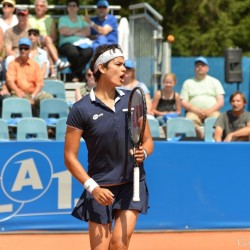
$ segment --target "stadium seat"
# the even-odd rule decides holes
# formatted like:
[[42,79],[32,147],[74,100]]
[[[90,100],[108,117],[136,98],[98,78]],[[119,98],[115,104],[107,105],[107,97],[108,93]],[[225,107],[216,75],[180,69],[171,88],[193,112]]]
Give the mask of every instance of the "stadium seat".
[[48,139],[48,135],[46,122],[43,119],[39,118],[34,117],[30,118],[23,118],[18,122],[17,127],[17,136],[16,138],[19,142],[20,140],[37,139],[35,140],[42,139]]
[[60,80],[56,79],[46,79],[44,80],[44,84],[43,91],[44,91],[51,94],[56,98],[60,98],[65,100],[66,98],[66,92],[64,84],[64,82]]
[[56,141],[64,141],[65,137],[66,129],[67,127],[66,122],[67,118],[65,117],[63,118],[58,119],[57,123],[56,124]]
[[2,119],[0,119],[0,138],[1,142],[3,140],[9,140],[10,138],[9,139],[9,134],[8,125],[6,121]]
[[205,119],[204,124],[204,140],[207,142],[214,142],[213,133],[214,135],[214,124],[217,119],[216,117],[209,117]]
[[25,98],[11,97],[12,98],[7,98],[3,100],[2,107],[2,119],[3,119],[7,122],[9,126],[16,126],[17,122],[22,118],[28,117],[32,117],[32,110],[30,102],[26,99]]
[[194,124],[192,120],[182,117],[176,117],[178,118],[174,118],[167,120],[167,140],[172,140],[175,138],[180,138],[180,139],[184,137],[196,137],[196,133]]
[[67,102],[63,99],[55,98],[53,99],[46,99],[41,101],[40,104],[40,113],[39,117],[45,120],[48,126],[55,126],[56,123],[59,118],[67,117],[69,111]]
[[151,118],[148,118],[148,122],[150,129],[151,134],[153,138],[160,138],[160,128],[159,123],[157,119],[153,118],[149,117]]

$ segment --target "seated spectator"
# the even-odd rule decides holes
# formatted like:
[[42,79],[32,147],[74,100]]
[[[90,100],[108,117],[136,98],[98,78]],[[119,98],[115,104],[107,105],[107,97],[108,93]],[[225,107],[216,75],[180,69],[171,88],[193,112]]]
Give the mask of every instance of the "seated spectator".
[[30,26],[33,28],[39,29],[40,33],[40,40],[42,48],[47,51],[49,57],[51,69],[50,67],[50,76],[52,77],[56,77],[56,73],[54,65],[54,62],[58,71],[62,70],[70,66],[69,62],[65,62],[63,61],[59,58],[57,49],[54,44],[56,40],[57,36],[57,34],[56,25],[54,20],[51,16],[47,15],[46,14],[48,5],[47,0],[35,0],[34,4],[35,6],[35,15],[31,16],[29,19]]
[[117,20],[113,15],[109,14],[109,5],[108,1],[104,0],[101,0],[97,2],[97,11],[96,9],[97,16],[89,18],[88,16],[85,16],[85,19],[91,27],[91,39],[93,39],[93,49],[95,50],[99,45],[106,44],[118,44],[118,24]]
[[195,61],[195,77],[190,79],[186,80],[183,84],[180,95],[182,107],[186,110],[186,118],[193,120],[196,128],[197,138],[204,139],[204,134],[201,128],[204,124],[204,120],[208,117],[218,117],[220,113],[220,109],[224,104],[224,90],[219,80],[215,78],[208,75],[209,68],[207,59],[203,57],[198,57]]
[[176,84],[176,75],[172,73],[167,73],[169,74],[165,74],[163,81],[163,87],[162,89],[155,92],[154,97],[152,103],[152,111],[159,122],[160,126],[165,125],[169,114],[169,117],[176,117],[181,115],[181,103],[180,98],[178,93],[174,91],[174,88]]
[[232,109],[224,113],[220,114],[216,121],[214,126],[215,128],[214,134],[214,138],[216,142],[225,141],[229,142],[230,141],[249,141],[250,129],[250,113],[244,110],[245,106],[247,102],[244,94],[239,91],[237,91],[230,96],[230,102]]
[[18,45],[20,38],[24,37],[28,38],[28,31],[30,27],[29,28],[28,18],[29,12],[26,6],[22,8],[17,8],[16,11],[18,20],[18,24],[7,30],[6,31],[4,35],[4,50],[6,58],[5,68],[7,69],[8,67],[9,62],[13,60],[19,55]]
[[79,10],[79,4],[78,0],[67,0],[67,9],[68,15],[60,17],[58,26],[60,35],[59,40],[59,51],[60,55],[67,57],[71,65],[70,67],[72,72],[72,82],[78,82],[82,80],[83,76],[82,72],[86,67],[90,60],[92,55],[91,41],[87,38],[90,33],[90,29],[87,23],[83,19],[82,17],[77,14]]
[[31,46],[31,41],[27,38],[21,38],[19,41],[18,48],[20,52],[20,56],[19,56],[9,64],[6,77],[7,85],[11,91],[11,96],[16,96],[21,98],[25,98],[29,100],[33,108],[33,115],[38,117],[39,104],[41,100],[54,97],[50,94],[46,93],[42,91],[43,86],[44,86],[42,74],[39,64],[29,57],[30,50]]
[[2,4],[2,8],[3,14],[1,18],[0,19],[0,27],[2,30],[4,34],[6,30],[13,27],[13,26],[17,25],[18,21],[17,16],[14,14],[15,8],[16,3],[15,0],[4,0],[0,3]]
[[81,87],[77,87],[75,91],[75,97],[76,101],[78,101],[84,96],[89,93],[92,88],[96,86],[96,84],[95,79],[91,70],[89,69],[88,69],[85,75],[86,81],[86,85],[84,85]]
[[39,47],[39,41],[40,33],[38,29],[32,28],[28,30],[29,39],[30,39],[32,44],[29,56],[38,63],[41,69],[43,78],[44,78],[48,77],[49,71],[49,63],[48,56],[47,52]]
[[147,106],[147,110],[148,114],[153,114],[151,110],[151,101],[150,92],[147,86],[143,83],[136,79],[136,75],[135,64],[132,60],[128,59],[126,60],[125,61],[126,72],[125,76],[124,81],[121,88],[124,89],[129,89],[131,90],[135,88],[136,87],[141,87],[144,92],[146,99]]

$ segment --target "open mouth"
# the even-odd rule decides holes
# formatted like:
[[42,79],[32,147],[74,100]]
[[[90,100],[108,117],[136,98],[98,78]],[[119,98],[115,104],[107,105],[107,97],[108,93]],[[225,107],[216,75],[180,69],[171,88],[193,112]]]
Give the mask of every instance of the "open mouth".
[[120,77],[121,81],[124,81],[125,77],[125,74],[122,74]]

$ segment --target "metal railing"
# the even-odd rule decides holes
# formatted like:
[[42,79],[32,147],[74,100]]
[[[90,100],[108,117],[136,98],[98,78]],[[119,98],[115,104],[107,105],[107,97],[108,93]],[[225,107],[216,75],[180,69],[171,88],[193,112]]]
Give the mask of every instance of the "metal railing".
[[136,74],[138,79],[146,84],[149,88],[152,94],[159,88],[161,75],[162,51],[162,44],[163,36],[162,38],[163,29],[159,22],[163,20],[163,17],[147,3],[139,3],[141,4],[130,5],[129,8],[133,13],[129,16],[130,31],[131,39],[131,44],[129,53],[129,57],[136,61]]

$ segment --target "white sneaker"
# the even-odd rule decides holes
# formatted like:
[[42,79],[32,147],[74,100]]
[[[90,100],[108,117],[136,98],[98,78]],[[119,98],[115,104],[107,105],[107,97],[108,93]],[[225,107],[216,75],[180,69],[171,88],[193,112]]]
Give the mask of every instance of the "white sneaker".
[[67,60],[66,62],[59,60],[57,64],[55,65],[57,65],[57,69],[60,71],[64,69],[69,67],[70,65],[70,64]]

